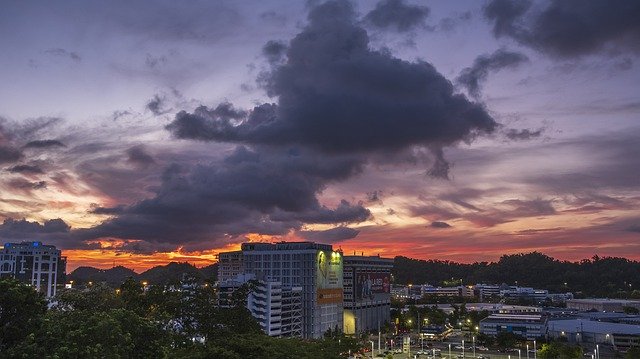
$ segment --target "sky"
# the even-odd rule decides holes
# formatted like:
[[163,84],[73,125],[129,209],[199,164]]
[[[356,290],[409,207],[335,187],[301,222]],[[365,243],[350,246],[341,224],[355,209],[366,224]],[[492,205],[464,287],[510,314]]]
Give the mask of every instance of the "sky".
[[86,265],[104,268],[122,264],[138,271],[171,261],[186,261],[200,266],[213,263],[219,251],[235,250],[246,241],[314,241],[331,244],[347,253],[473,262],[498,260],[502,255],[538,251],[562,260],[578,260],[596,255],[640,259],[640,3],[634,0],[548,1],[421,1],[399,0],[361,1],[77,1],[7,1],[0,12],[0,241],[38,240],[62,248],[70,269]]

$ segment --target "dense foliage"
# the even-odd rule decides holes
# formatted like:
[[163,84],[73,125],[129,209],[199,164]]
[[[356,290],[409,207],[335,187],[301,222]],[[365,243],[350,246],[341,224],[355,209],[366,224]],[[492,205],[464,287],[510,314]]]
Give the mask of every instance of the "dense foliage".
[[97,283],[82,290],[70,290],[60,293],[54,306],[48,310],[44,298],[32,289],[14,280],[0,280],[0,344],[0,358],[230,358],[340,358],[342,353],[359,350],[360,346],[354,339],[345,337],[337,331],[329,334],[323,340],[278,339],[265,336],[240,299],[230,308],[220,308],[215,305],[217,301],[215,290],[210,286],[198,285],[196,277],[184,280],[177,286],[159,286],[143,287],[138,280],[128,279],[117,289]]
[[577,262],[559,261],[538,252],[533,252],[528,254],[506,255],[501,257],[499,261],[494,263],[482,262],[467,264],[435,260],[419,260],[396,256],[393,271],[395,283],[404,284],[414,283],[418,284],[427,283],[435,285],[460,284],[493,283],[526,286],[548,289],[553,292],[575,292],[587,296],[595,296],[640,298],[640,262],[619,258],[601,258],[597,256]]

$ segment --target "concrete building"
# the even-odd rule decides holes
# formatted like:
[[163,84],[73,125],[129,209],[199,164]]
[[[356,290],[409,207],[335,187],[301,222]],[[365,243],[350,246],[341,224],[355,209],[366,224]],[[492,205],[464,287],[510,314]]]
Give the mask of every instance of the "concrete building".
[[[308,242],[283,242],[274,244],[266,243],[242,243],[241,267],[243,273],[253,275],[267,282],[279,282],[282,288],[302,287],[301,293],[302,309],[302,337],[307,338],[320,338],[328,329],[343,328],[343,257],[341,252],[333,251],[331,245]],[[238,269],[239,261],[220,261],[220,270],[231,274],[235,269],[229,267],[235,264]],[[221,258],[225,257],[226,253],[222,253]],[[238,253],[232,255],[238,257]]]
[[0,252],[0,277],[11,277],[32,286],[38,291],[43,293],[48,297],[52,297],[56,295],[58,285],[63,286],[66,278],[66,257],[61,257],[61,251],[50,245],[44,245],[40,242],[23,242],[19,243],[6,243]]
[[487,284],[477,284],[473,287],[474,289],[474,294],[478,297],[481,302],[492,297],[499,297],[500,291],[501,286],[497,285]]
[[542,336],[545,336],[547,331],[547,318],[540,314],[493,314],[480,321],[480,332],[487,335],[497,336],[500,332],[510,332],[523,337],[529,340],[534,340]]
[[390,308],[391,286],[390,282],[393,259],[381,258],[377,256],[344,256],[344,311],[343,330],[345,334],[350,334],[377,329],[390,320]]
[[391,289],[391,296],[395,299],[405,299],[409,298],[409,287],[405,285],[402,285],[392,284]]
[[283,287],[281,282],[271,280],[257,279],[254,274],[239,274],[233,279],[228,279],[219,283],[218,292],[218,306],[223,307],[230,307],[234,305],[234,293],[246,283],[251,289],[245,303],[247,308],[267,335],[275,337],[302,337],[302,287]]
[[587,311],[591,310],[613,312],[623,312],[624,307],[630,307],[640,309],[640,301],[636,300],[611,299],[601,298],[593,298],[591,299],[578,299],[566,300],[567,308],[576,309],[582,311]]
[[226,252],[218,254],[218,281],[222,282],[230,280],[235,280],[238,275],[244,273],[243,258],[242,251],[234,251],[232,252]]
[[461,286],[449,287],[434,287],[430,285],[421,285],[421,296],[428,295],[442,296],[455,297],[474,297],[474,291],[472,287]]
[[640,346],[640,325],[635,325],[596,321],[598,320],[574,319],[567,320],[552,320],[548,322],[548,333],[551,338],[558,339],[560,338],[565,339],[570,343],[577,344],[588,347],[603,346],[608,346],[615,350],[625,351],[634,346]]

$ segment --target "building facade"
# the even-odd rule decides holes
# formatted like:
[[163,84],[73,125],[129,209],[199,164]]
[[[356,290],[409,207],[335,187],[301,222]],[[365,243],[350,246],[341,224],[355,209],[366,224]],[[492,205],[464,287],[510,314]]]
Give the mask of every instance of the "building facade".
[[66,273],[66,257],[61,257],[61,251],[50,245],[44,245],[40,242],[22,242],[20,243],[6,243],[0,253],[0,277],[11,277],[16,279],[33,287],[38,291],[43,293],[48,297],[52,297],[56,295],[58,285],[64,285]]
[[640,309],[640,301],[636,300],[611,299],[601,298],[594,298],[592,299],[571,299],[566,302],[568,308],[584,311],[596,310],[596,311],[619,312],[623,312],[625,307]]
[[534,340],[547,334],[547,319],[543,315],[537,314],[493,314],[480,321],[480,332],[487,335],[496,336],[502,332],[509,332],[523,337],[529,340]]
[[[274,244],[268,243],[246,243],[242,244],[241,264],[227,256],[228,260],[220,262],[220,272],[232,273],[233,269],[228,267],[235,265],[237,269],[241,266],[243,274],[254,274],[258,278],[267,282],[279,282],[282,288],[301,287],[300,296],[302,307],[302,337],[307,338],[320,338],[328,329],[343,328],[343,257],[341,252],[333,251],[332,246],[309,242],[283,242]],[[220,258],[225,258],[226,253],[221,253]]]
[[393,264],[393,259],[383,258],[376,256],[344,256],[344,311],[343,330],[345,334],[350,334],[377,329],[390,320],[390,309],[391,287],[390,281]]

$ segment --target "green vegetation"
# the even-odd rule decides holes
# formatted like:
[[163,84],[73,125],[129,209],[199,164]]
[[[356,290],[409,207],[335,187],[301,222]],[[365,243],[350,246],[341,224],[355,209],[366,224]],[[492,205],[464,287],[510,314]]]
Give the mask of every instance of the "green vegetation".
[[528,254],[506,255],[501,257],[499,261],[494,263],[482,262],[467,264],[435,260],[419,260],[396,256],[392,272],[396,283],[405,284],[428,283],[439,285],[455,283],[473,284],[478,283],[504,283],[548,289],[553,292],[574,292],[585,296],[631,298],[640,298],[640,262],[610,257],[601,258],[597,256],[577,262],[559,261],[538,252],[533,252]]
[[538,357],[542,359],[578,359],[583,357],[583,353],[582,349],[578,346],[574,346],[559,342],[553,342],[549,344],[543,344],[541,348],[538,352]]
[[338,358],[346,356],[340,354],[361,350],[357,340],[346,337],[338,330],[329,331],[322,340],[278,339],[265,336],[240,299],[233,308],[218,308],[216,294],[212,287],[197,285],[197,278],[190,277],[174,288],[159,286],[143,288],[139,281],[129,278],[117,289],[101,284],[89,286],[86,290],[70,290],[60,293],[55,306],[48,311],[43,297],[32,289],[14,280],[0,280],[0,358],[234,358]]

